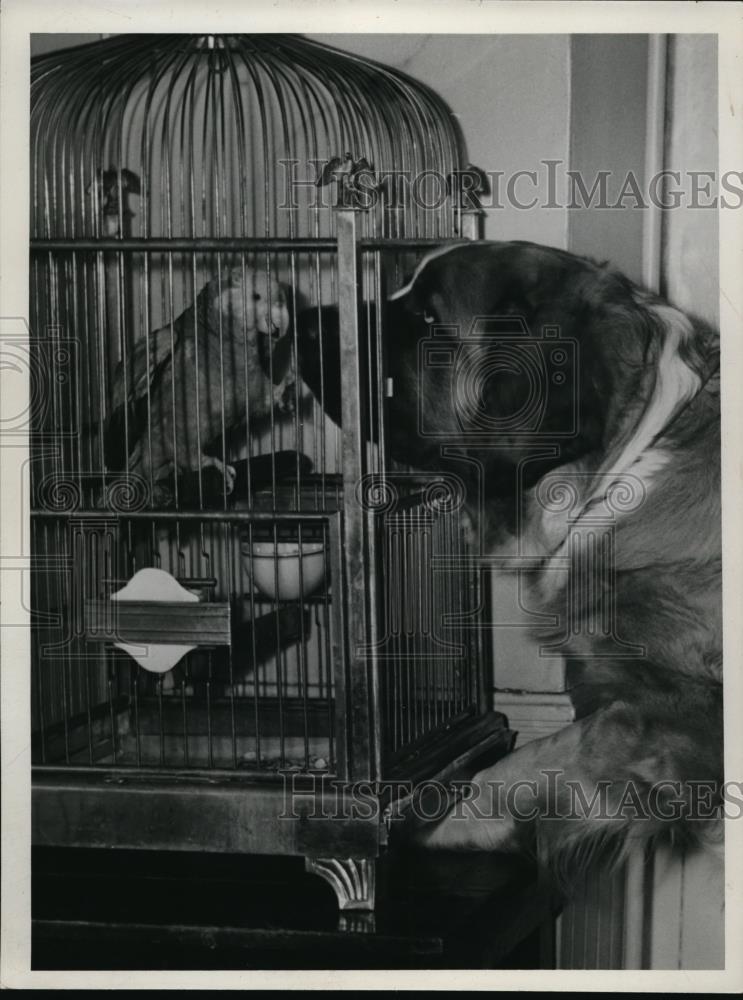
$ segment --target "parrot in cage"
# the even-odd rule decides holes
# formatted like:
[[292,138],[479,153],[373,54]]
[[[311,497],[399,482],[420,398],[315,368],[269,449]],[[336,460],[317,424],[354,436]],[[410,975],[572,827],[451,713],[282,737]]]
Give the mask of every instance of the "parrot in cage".
[[280,412],[290,412],[293,402],[294,376],[289,330],[288,289],[263,271],[246,269],[239,265],[222,271],[201,290],[194,303],[170,323],[139,339],[115,370],[110,415],[104,433],[104,454],[109,471],[123,470],[158,481],[168,472],[215,467],[223,477],[227,493],[233,492],[236,470],[226,463],[222,444],[239,425],[264,418],[275,408]]

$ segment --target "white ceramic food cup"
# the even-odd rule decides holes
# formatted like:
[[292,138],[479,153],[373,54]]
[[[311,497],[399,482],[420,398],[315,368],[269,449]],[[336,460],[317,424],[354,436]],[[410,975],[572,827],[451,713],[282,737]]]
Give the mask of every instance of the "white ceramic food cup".
[[262,594],[272,599],[295,600],[309,596],[317,590],[325,578],[325,544],[321,542],[304,543],[288,542],[260,542],[253,543],[250,557],[254,584]]

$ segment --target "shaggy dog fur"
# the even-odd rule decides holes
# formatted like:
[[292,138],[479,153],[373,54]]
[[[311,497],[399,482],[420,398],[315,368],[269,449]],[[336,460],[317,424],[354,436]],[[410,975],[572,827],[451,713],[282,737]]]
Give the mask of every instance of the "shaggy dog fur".
[[[392,457],[423,469],[463,471],[462,455],[470,456],[469,514],[482,553],[504,558],[502,572],[519,572],[526,607],[556,622],[551,641],[561,642],[572,681],[591,691],[591,713],[550,737],[529,743],[475,776],[469,796],[419,837],[431,847],[522,850],[539,827],[541,849],[573,871],[606,844],[620,854],[634,841],[662,833],[693,838],[705,829],[723,783],[720,483],[719,336],[712,328],[638,287],[610,268],[559,250],[514,242],[446,246],[424,258],[408,283],[390,298],[381,325],[394,394],[387,417]],[[527,432],[508,418],[523,406],[524,370],[498,360],[500,350],[514,351],[514,329],[525,345],[547,345],[546,330],[573,347],[572,376],[558,383],[547,370],[538,429]],[[317,395],[317,334],[324,327],[325,386],[340,385],[336,314],[328,308],[299,317],[302,375]],[[456,365],[467,363],[466,346],[453,363],[422,370],[420,345],[440,327],[449,328],[449,340],[479,344],[493,377],[461,379]],[[608,526],[609,548],[595,554],[596,522]],[[324,406],[339,421],[340,402],[325,396]],[[472,428],[460,415],[477,411],[485,418]],[[603,795],[599,809],[574,808],[579,804]],[[572,433],[564,433],[576,406],[578,420]],[[503,794],[517,790],[504,809]]]

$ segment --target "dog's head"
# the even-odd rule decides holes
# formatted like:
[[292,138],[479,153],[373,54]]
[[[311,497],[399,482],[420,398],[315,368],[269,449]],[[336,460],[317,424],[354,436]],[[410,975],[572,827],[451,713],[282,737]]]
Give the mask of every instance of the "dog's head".
[[[561,250],[522,242],[483,242],[439,248],[421,261],[410,280],[390,298],[400,328],[424,322],[434,334],[482,342],[480,380],[470,380],[485,413],[503,419],[507,437],[562,442],[561,452],[571,457],[583,450],[610,449],[638,421],[655,396],[669,420],[716,368],[720,343],[713,331],[639,288],[615,270]],[[542,393],[545,406],[538,429],[530,422],[507,421],[533,392]],[[548,360],[547,353],[560,342],[567,350],[568,369],[536,368],[528,359]],[[568,417],[573,408],[578,416],[571,435]],[[496,432],[490,444],[498,446]]]

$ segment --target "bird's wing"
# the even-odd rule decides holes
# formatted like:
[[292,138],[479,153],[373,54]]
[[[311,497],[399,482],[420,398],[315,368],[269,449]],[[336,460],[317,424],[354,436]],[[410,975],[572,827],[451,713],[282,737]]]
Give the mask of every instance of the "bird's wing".
[[[138,441],[147,424],[149,405],[157,407],[157,391],[163,377],[172,364],[172,347],[175,342],[177,351],[178,331],[174,329],[172,339],[169,325],[150,333],[147,338],[142,338],[134,344],[128,357],[117,365],[112,391],[111,408],[104,432],[104,453],[107,466],[111,469],[124,469],[129,454]],[[146,402],[149,394],[150,403]]]
[[[169,325],[152,332],[149,337],[141,342],[140,359],[135,360],[135,380],[131,390],[134,398],[140,398],[146,396],[149,386],[150,390],[158,380],[165,366],[171,364],[173,351],[177,352],[180,338],[180,331],[175,327],[171,333],[171,329]],[[147,361],[147,339],[149,340],[149,358]]]
[[320,187],[325,186],[329,184],[334,175],[343,162],[340,157],[334,157],[327,161],[327,162],[319,173],[315,183]]
[[120,362],[116,369],[112,395],[112,409],[115,410],[127,401],[132,402],[147,395],[148,389],[152,390],[163,369],[171,360],[173,345],[178,343],[179,331],[175,328],[171,339],[171,326],[167,325],[136,341],[126,362]]

